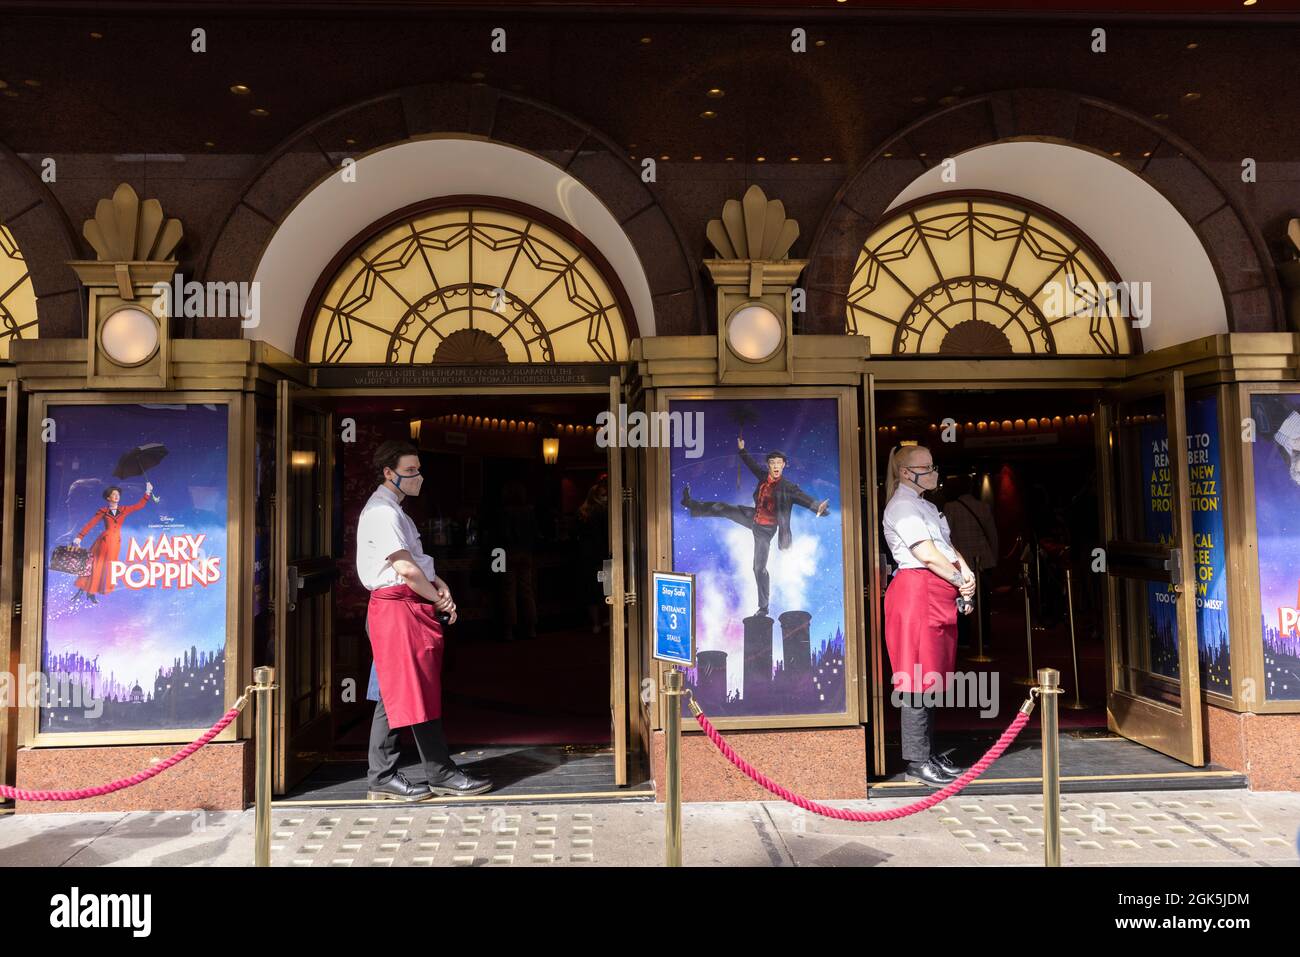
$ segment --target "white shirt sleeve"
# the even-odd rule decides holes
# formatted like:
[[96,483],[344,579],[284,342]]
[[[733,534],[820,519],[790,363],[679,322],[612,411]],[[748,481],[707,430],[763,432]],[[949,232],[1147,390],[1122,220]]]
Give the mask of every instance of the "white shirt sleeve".
[[366,513],[358,531],[359,537],[374,551],[370,553],[382,562],[398,551],[409,550],[398,516],[392,508],[372,508]]
[[914,509],[904,506],[899,509],[894,521],[894,530],[904,545],[910,548],[921,541],[930,540],[934,537],[923,516],[917,513]]

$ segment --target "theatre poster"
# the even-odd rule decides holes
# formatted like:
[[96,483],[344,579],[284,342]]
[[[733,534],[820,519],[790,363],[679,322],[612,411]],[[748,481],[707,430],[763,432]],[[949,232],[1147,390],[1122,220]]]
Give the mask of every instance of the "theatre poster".
[[[1191,508],[1192,548],[1200,678],[1203,690],[1232,695],[1229,661],[1229,627],[1223,514],[1224,500],[1217,400],[1213,395],[1189,399],[1186,407],[1189,504]],[[1167,432],[1163,421],[1141,426],[1144,515],[1147,541],[1169,543],[1172,539],[1172,492]],[[1176,679],[1180,674],[1175,593],[1170,584],[1147,583],[1147,636],[1152,672]]]
[[[856,492],[856,472],[846,447],[845,400],[840,394],[770,399],[719,389],[714,397],[670,397],[666,409],[686,423],[698,422],[699,438],[692,444],[673,442],[668,452],[672,569],[696,575],[697,628],[696,667],[686,670],[686,683],[705,712],[740,727],[804,716],[804,723],[825,723],[856,708],[848,679],[857,608],[845,599],[854,573],[847,558],[846,541],[853,547],[856,496],[846,492],[848,472]],[[777,462],[782,468],[767,509],[759,500],[761,487],[772,477]]]
[[148,732],[209,727],[228,708],[227,657],[229,606],[230,406],[224,402],[65,404],[52,402],[45,407],[42,428],[44,482],[39,659],[43,680],[35,730],[41,735]]
[[1252,459],[1255,520],[1258,554],[1264,677],[1264,697],[1266,701],[1300,701],[1300,513],[1300,395],[1281,393],[1253,393],[1250,397],[1250,415],[1254,428],[1254,441],[1249,453]]

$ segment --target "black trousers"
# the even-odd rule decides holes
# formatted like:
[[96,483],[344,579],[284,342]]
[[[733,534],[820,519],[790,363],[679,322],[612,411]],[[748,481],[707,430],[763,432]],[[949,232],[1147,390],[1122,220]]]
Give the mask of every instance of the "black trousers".
[[726,518],[752,530],[754,546],[753,568],[758,594],[758,613],[767,614],[770,592],[770,576],[767,568],[771,542],[777,530],[777,524],[765,525],[754,521],[755,508],[714,501],[696,501],[691,502],[690,510],[692,515],[714,516]]
[[932,708],[924,707],[922,694],[903,693],[898,696],[900,700],[900,723],[902,754],[904,761],[908,763],[924,763],[930,759],[932,743]]
[[[396,771],[400,755],[399,739],[400,729],[394,730],[390,728],[382,697],[376,703],[370,735],[368,755],[368,785],[375,788],[387,782]],[[448,748],[440,719],[434,719],[410,726],[429,781],[434,782],[444,779],[457,770]]]

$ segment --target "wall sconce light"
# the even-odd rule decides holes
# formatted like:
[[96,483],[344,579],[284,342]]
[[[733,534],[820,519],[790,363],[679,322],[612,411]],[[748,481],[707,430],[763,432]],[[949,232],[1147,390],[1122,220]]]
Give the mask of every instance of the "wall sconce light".
[[314,466],[316,461],[316,456],[314,451],[308,450],[295,450],[291,452],[290,459],[291,466],[295,468],[310,468]]
[[411,419],[409,423],[410,435],[411,441],[418,444],[421,430],[421,423],[422,419]]
[[559,438],[542,438],[542,456],[545,464],[550,465],[556,464],[558,459],[559,443]]

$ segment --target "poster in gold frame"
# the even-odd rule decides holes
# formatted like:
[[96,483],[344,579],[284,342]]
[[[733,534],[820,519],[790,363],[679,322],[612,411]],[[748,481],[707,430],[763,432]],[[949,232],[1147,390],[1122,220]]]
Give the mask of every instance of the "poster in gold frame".
[[[90,393],[34,395],[30,402],[28,422],[28,486],[23,594],[22,662],[28,675],[40,672],[47,612],[45,597],[48,558],[55,543],[47,540],[47,438],[50,424],[57,426],[59,409],[70,407],[206,406],[224,411],[224,431],[225,459],[223,578],[224,582],[224,646],[213,669],[222,676],[213,691],[220,699],[217,715],[232,705],[240,687],[240,623],[243,610],[243,543],[240,518],[243,512],[241,475],[245,461],[242,436],[243,398],[236,394],[203,392],[153,393]],[[31,747],[189,742],[207,730],[207,725],[95,731],[83,730],[56,732],[39,729],[40,706],[24,699],[20,712],[20,745]],[[224,730],[215,740],[234,740],[238,733],[238,722]]]
[[[843,695],[832,710],[773,713],[720,715],[713,723],[721,729],[823,727],[851,726],[859,723],[858,651],[862,638],[862,565],[859,456],[858,451],[857,390],[849,387],[792,386],[779,388],[671,388],[656,390],[654,412],[666,415],[675,409],[697,411],[697,403],[716,402],[724,417],[740,405],[756,406],[763,402],[788,403],[819,399],[833,404],[836,490],[829,496],[806,476],[792,471],[789,477],[816,490],[810,508],[794,508],[789,525],[792,533],[796,524],[832,520],[838,527],[838,546],[826,562],[819,562],[819,572],[835,567],[841,587],[843,619],[831,631],[839,629],[842,651],[836,665],[843,680]],[[679,571],[697,571],[674,566],[674,526],[688,515],[680,500],[680,481],[674,483],[671,449],[662,445],[652,449],[656,511],[660,518],[655,527],[658,566]],[[737,447],[728,468],[740,469],[740,491],[733,496],[735,503],[750,504],[757,479],[746,471]],[[745,431],[765,458],[776,438],[762,437],[762,428]],[[827,622],[810,625],[810,645],[814,655],[822,650],[821,631],[828,627]],[[700,626],[705,626],[710,607],[706,583],[700,583]],[[727,445],[735,445],[735,423],[728,418],[719,423],[728,434]],[[778,586],[771,582],[771,611],[777,611]],[[827,497],[831,499],[825,515],[817,516],[817,508]],[[739,629],[744,630],[743,618],[758,617],[736,612]],[[710,648],[703,634],[698,647],[703,652]],[[777,678],[784,670],[784,660],[775,665]],[[779,542],[774,537],[769,552],[778,552]],[[730,687],[729,698],[740,697],[738,688]],[[799,460],[808,464],[808,455],[799,455]]]

